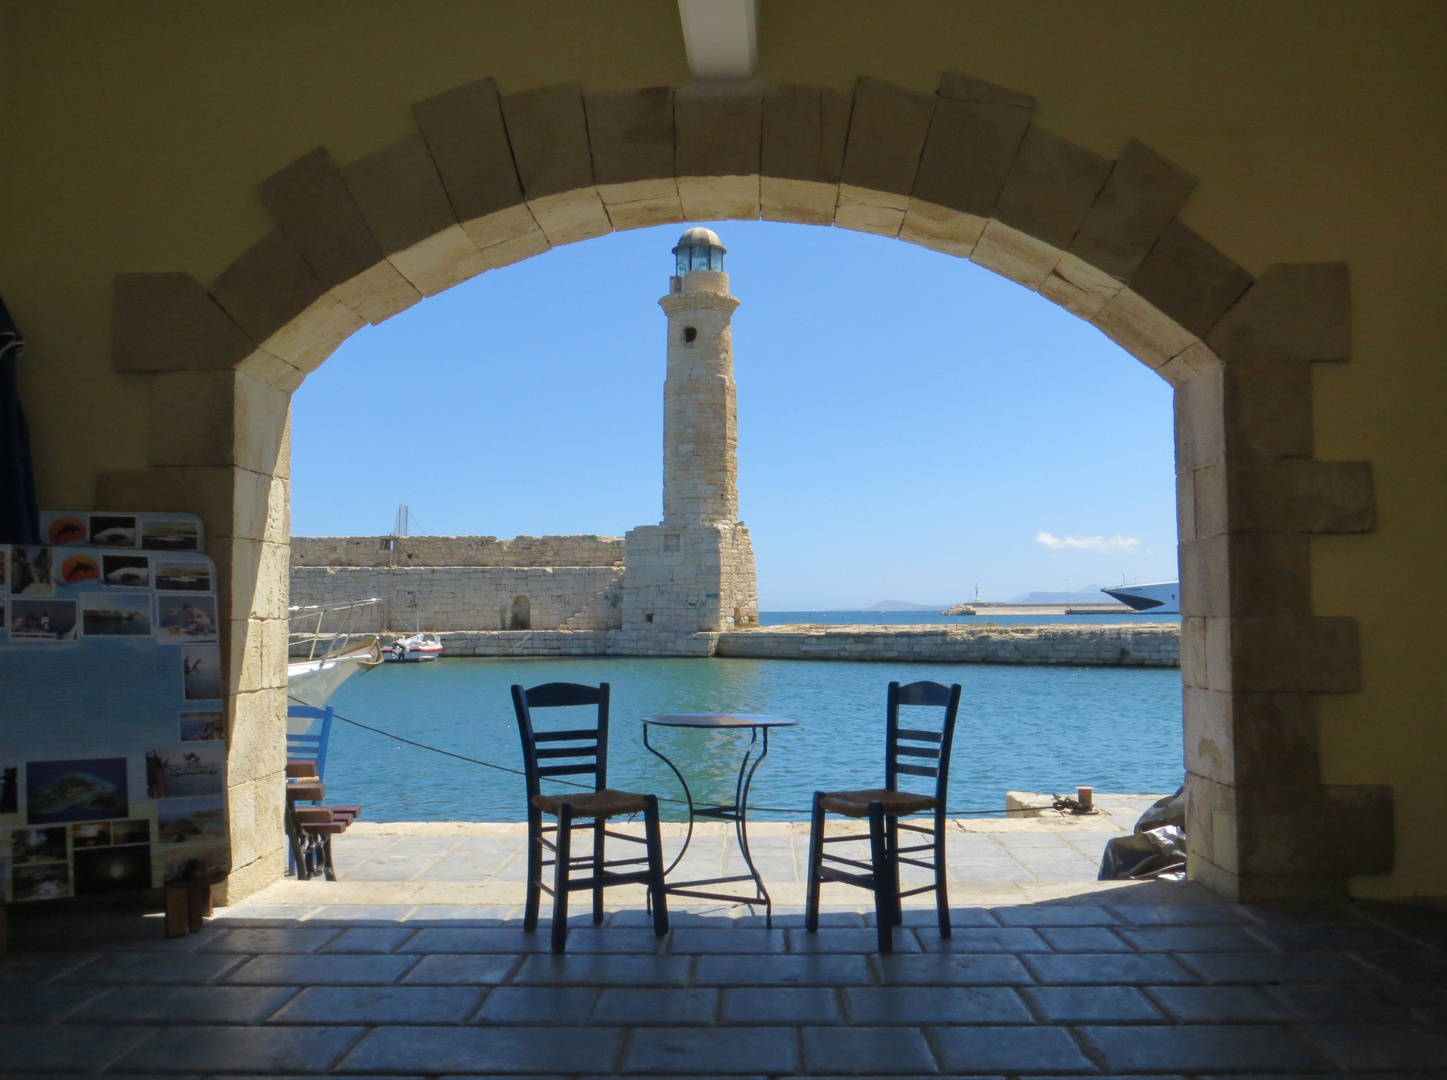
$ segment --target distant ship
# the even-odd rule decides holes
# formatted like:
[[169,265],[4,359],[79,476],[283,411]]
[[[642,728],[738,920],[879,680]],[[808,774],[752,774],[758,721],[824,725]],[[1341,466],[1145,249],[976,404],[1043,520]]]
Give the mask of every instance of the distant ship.
[[1101,591],[1125,604],[1137,612],[1149,612],[1153,614],[1180,614],[1179,581],[1168,582],[1107,589]]

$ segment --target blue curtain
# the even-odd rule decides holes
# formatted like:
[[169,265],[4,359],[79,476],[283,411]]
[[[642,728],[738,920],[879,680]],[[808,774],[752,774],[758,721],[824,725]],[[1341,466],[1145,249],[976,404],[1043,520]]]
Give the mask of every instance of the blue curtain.
[[0,543],[39,544],[41,539],[28,427],[19,398],[17,384],[17,361],[25,342],[0,299]]

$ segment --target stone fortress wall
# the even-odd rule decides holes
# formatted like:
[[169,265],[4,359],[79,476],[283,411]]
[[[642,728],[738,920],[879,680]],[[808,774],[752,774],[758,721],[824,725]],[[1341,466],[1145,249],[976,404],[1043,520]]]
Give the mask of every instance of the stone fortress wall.
[[588,534],[582,535],[532,537],[524,535],[505,541],[493,536],[415,536],[291,537],[290,567],[383,567],[406,566],[455,567],[580,567],[623,566],[624,538]]

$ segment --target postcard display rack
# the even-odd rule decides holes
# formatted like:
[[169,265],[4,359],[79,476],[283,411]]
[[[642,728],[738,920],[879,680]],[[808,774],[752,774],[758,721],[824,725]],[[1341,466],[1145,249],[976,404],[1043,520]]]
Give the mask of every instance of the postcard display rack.
[[165,888],[167,933],[178,934],[199,926],[209,903],[209,887],[230,872],[230,851],[226,804],[224,691],[214,565],[204,553],[203,525],[195,515],[174,513],[44,512],[41,520],[45,546],[0,545],[0,944],[3,939],[5,905],[134,889]]

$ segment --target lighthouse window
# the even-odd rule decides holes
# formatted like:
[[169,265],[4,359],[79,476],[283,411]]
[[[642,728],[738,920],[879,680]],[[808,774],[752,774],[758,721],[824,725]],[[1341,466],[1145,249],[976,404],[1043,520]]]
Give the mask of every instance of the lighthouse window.
[[684,327],[683,336],[685,343],[691,343],[695,341],[697,337],[697,331],[695,327],[691,326]]

